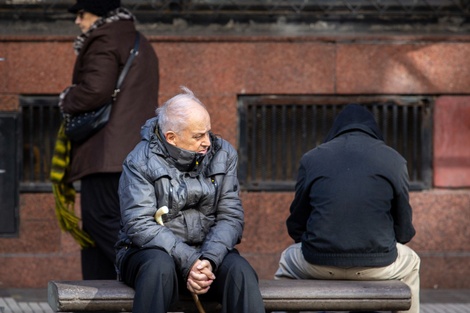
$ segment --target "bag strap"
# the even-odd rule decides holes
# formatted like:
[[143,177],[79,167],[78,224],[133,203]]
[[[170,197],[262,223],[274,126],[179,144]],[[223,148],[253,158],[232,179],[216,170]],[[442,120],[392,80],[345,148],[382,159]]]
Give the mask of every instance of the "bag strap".
[[117,96],[120,91],[120,86],[121,86],[128,71],[132,63],[134,58],[138,55],[139,51],[138,52],[140,41],[140,34],[137,30],[133,49],[130,51],[130,55],[119,77],[117,82],[116,87],[112,96],[113,100],[115,100]]

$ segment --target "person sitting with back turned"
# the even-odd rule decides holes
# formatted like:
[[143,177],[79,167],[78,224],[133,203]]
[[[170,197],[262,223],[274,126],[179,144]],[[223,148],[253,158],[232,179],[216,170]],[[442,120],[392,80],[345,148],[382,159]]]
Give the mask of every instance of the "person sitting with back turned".
[[308,279],[385,280],[402,280],[411,288],[412,302],[409,312],[419,313],[419,278],[420,258],[413,250],[404,245],[414,237],[415,230],[412,224],[412,209],[409,203],[409,190],[408,174],[405,159],[385,143],[372,114],[366,109],[356,104],[350,104],[338,115],[324,143],[306,153],[301,159],[295,191],[295,196],[290,208],[290,215],[286,222],[289,235],[296,242],[282,252],[275,278]]
[[212,135],[209,112],[188,88],[182,87],[183,93],[176,95],[157,109],[157,116],[147,121],[141,132],[142,140],[125,160],[119,187],[122,223],[117,249],[117,269],[122,281],[135,289],[133,312],[167,312],[173,302],[177,301],[179,292],[184,293],[185,289],[204,298],[215,300],[222,304],[222,312],[245,313],[265,312],[256,274],[252,267],[233,247],[240,242],[244,225],[244,214],[240,198],[237,171],[238,156],[236,151],[227,141]]

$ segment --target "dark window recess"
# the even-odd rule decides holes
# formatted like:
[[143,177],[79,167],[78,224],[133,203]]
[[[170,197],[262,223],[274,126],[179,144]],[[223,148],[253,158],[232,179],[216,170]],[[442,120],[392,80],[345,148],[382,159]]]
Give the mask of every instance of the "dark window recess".
[[374,115],[387,143],[405,157],[408,163],[411,190],[423,190],[431,187],[432,169],[432,98],[415,96],[399,97],[369,96],[239,96],[239,119],[240,123],[239,150],[239,178],[243,190],[260,191],[294,191],[299,162],[303,154],[322,143],[336,116],[347,103],[356,103],[366,106]]
[[18,139],[20,132],[20,121],[18,112],[11,113],[1,112],[0,115],[0,200],[0,237],[14,237],[18,236],[19,224],[19,192],[18,188],[19,172],[19,151],[20,144]]
[[22,163],[20,175],[20,191],[25,192],[51,192],[51,186],[49,178],[53,153],[57,134],[61,120],[60,111],[58,107],[58,96],[38,96],[24,96],[20,97],[20,103],[22,111]]

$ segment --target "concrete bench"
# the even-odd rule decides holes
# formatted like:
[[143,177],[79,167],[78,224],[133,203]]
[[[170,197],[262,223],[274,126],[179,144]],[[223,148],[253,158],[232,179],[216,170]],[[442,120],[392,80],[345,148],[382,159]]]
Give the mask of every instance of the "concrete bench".
[[[317,280],[260,280],[260,288],[267,312],[276,311],[376,311],[407,310],[411,304],[411,293],[409,288],[405,283],[398,281],[363,281]],[[50,281],[48,285],[48,302],[54,312],[73,312],[96,311],[119,312],[131,312],[133,302],[134,290],[120,282],[112,280],[92,280],[90,281]],[[180,299],[179,303],[172,307],[173,312],[197,312],[196,306],[190,297]],[[206,313],[218,311],[218,303],[202,302]]]

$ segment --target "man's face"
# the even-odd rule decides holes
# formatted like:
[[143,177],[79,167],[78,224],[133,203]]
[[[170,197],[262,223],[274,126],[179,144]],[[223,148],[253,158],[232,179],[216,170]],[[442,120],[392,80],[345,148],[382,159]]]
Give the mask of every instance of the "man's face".
[[100,17],[90,13],[82,10],[78,12],[75,20],[75,24],[77,24],[83,33],[87,32],[90,28],[99,18]]
[[188,126],[178,133],[172,132],[171,131],[166,133],[166,138],[169,143],[186,150],[203,154],[206,154],[211,144],[210,141],[209,133],[211,129],[210,117],[207,111],[201,107],[197,107],[192,113],[187,125]]

